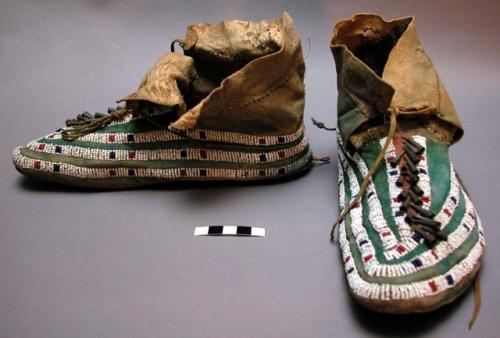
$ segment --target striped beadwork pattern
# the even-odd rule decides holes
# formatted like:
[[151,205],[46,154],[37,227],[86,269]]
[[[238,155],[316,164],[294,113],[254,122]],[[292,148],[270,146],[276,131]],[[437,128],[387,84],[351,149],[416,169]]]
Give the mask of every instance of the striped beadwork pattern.
[[128,178],[135,180],[142,178],[167,180],[255,180],[275,178],[299,172],[310,166],[312,156],[308,140],[304,135],[303,126],[292,134],[273,136],[260,136],[211,130],[170,131],[159,123],[143,117],[134,117],[129,114],[120,121],[116,121],[97,131],[80,137],[76,140],[70,141],[64,139],[60,132],[55,132],[29,143],[24,147],[17,148],[13,155],[14,164],[22,171],[28,171],[34,175],[38,172],[85,180],[115,178]]
[[[362,199],[339,225],[339,239],[348,283],[353,294],[362,299],[379,301],[408,300],[433,296],[448,291],[471,274],[480,263],[484,250],[485,242],[480,220],[449,159],[447,145],[419,136],[412,136],[411,140],[425,149],[420,156],[415,172],[418,172],[418,187],[423,191],[420,197],[421,207],[430,210],[434,215],[434,220],[440,223],[442,232],[447,236],[446,240],[439,240],[433,245],[429,245],[405,220],[405,215],[401,211],[401,202],[399,197],[403,189],[398,182],[402,168],[390,164],[398,156],[394,142],[390,144],[385,154],[385,159],[372,177]],[[341,211],[353,199],[376,156],[385,143],[385,139],[365,145],[358,152],[347,154],[339,138],[339,198]]]

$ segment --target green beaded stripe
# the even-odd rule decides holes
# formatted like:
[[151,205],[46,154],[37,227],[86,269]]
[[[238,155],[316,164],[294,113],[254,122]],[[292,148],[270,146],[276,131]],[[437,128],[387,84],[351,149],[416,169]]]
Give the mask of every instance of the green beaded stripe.
[[[383,215],[389,227],[398,241],[402,240],[399,231],[399,229],[393,217],[393,212],[391,206],[392,202],[388,184],[389,180],[387,172],[387,165],[386,161],[382,161],[372,177],[372,180],[375,186],[377,197],[380,201]],[[379,142],[373,142],[362,148],[359,155],[365,160],[367,168],[370,168],[381,149],[381,146]],[[355,173],[359,182],[363,182],[363,177],[359,171],[359,169],[349,158],[349,162]],[[366,201],[366,194],[363,194],[363,200]]]
[[264,153],[277,151],[292,147],[300,143],[304,139],[303,135],[292,142],[284,144],[269,146],[260,146],[237,145],[217,142],[193,140],[188,139],[184,140],[177,140],[158,142],[136,143],[102,143],[83,141],[78,140],[72,141],[67,141],[63,139],[54,139],[42,138],[36,141],[40,143],[67,146],[74,146],[91,149],[108,150],[147,150],[170,149],[178,149],[191,148],[213,150],[229,151],[243,153]]
[[451,180],[443,179],[443,177],[450,177],[450,162],[448,150],[448,146],[446,144],[429,139],[427,139],[427,151],[428,173],[431,183],[431,204],[430,208],[432,212],[437,213],[443,206],[446,201],[447,196],[450,189]]
[[30,158],[53,162],[58,162],[76,165],[81,167],[96,168],[121,167],[134,168],[159,168],[163,169],[174,168],[194,168],[198,167],[215,168],[240,169],[261,169],[279,167],[287,165],[294,162],[303,157],[310,151],[308,146],[299,153],[291,157],[282,160],[270,162],[254,163],[221,162],[217,161],[185,160],[102,160],[86,159],[75,157],[71,157],[63,155],[39,152],[24,148],[20,148],[21,155]]
[[[396,259],[388,260],[384,254],[385,250],[379,235],[375,228],[370,221],[369,216],[370,208],[365,195],[364,195],[361,202],[363,208],[362,213],[366,231],[370,240],[374,245],[375,255],[379,262],[389,265],[392,265],[407,261],[424,252],[429,249],[425,243],[419,244],[415,249]],[[459,202],[452,219],[450,219],[448,224],[443,232],[449,235],[459,226],[465,214],[465,201],[462,189],[461,188]],[[385,180],[373,178],[378,197],[382,187],[386,189],[389,196],[387,176],[385,173]],[[362,176],[357,166],[347,157],[344,157],[349,160],[350,165],[357,178],[358,182],[362,181]],[[396,225],[395,235],[399,235],[399,231]],[[388,220],[394,221],[391,211],[391,213]],[[388,206],[391,202],[389,197]],[[368,162],[368,166],[372,165]],[[387,216],[384,215],[387,221]],[[385,206],[381,203],[383,208]],[[448,192],[446,194],[447,197]]]
[[[464,259],[479,239],[478,230],[478,224],[476,220],[470,236],[452,253],[435,265],[415,272],[409,275],[393,277],[379,277],[369,276],[366,272],[363,259],[351,228],[351,218],[349,214],[345,221],[345,226],[346,236],[349,242],[351,254],[355,262],[357,271],[361,278],[370,283],[387,284],[401,285],[402,284],[409,284],[418,281],[430,279],[444,274],[452,267]],[[351,192],[349,184],[344,179],[345,200],[350,202],[351,196]],[[344,177],[348,177],[346,171],[342,168]],[[423,247],[422,251],[428,248]]]
[[[438,214],[444,204],[448,195],[451,181],[450,179],[443,180],[442,177],[450,177],[450,164],[445,145],[437,142],[428,140],[428,144],[432,143],[427,152],[428,168],[434,175],[430,177],[433,187],[437,186],[434,182],[439,181],[438,192],[436,188],[432,189],[432,202],[436,198],[438,207],[432,211]],[[384,254],[384,248],[380,236],[371,223],[369,219],[369,206],[365,193],[361,201],[363,208],[363,220],[367,225],[366,230],[370,240],[374,243],[375,251],[375,255],[380,262],[390,265],[409,260],[427,250],[427,246],[423,243],[416,248],[398,259],[387,260]],[[388,184],[387,165],[384,160],[372,178],[382,207],[384,218],[398,240],[400,239],[399,229],[395,223],[391,208],[391,202]],[[459,225],[465,213],[465,203],[463,193],[464,192],[460,191],[460,200],[453,217],[443,232],[450,235]],[[381,147],[379,143],[371,143],[369,147],[365,147],[361,150],[361,154],[366,163],[367,167],[370,167]],[[358,182],[362,181],[363,177],[356,164],[349,157],[343,156],[347,159],[357,178]],[[441,161],[440,158],[445,158],[446,162]],[[447,156],[442,156],[443,152]],[[436,171],[435,166],[439,166]],[[439,177],[436,173],[440,173]]]

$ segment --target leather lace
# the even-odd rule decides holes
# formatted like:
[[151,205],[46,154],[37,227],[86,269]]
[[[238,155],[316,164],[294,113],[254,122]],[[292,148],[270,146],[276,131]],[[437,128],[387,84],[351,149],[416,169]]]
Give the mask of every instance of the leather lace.
[[132,110],[121,107],[115,108],[108,108],[108,114],[96,113],[93,115],[87,112],[82,113],[77,115],[76,119],[70,119],[66,120],[66,128],[62,129],[61,134],[62,138],[70,141],[75,140],[82,136],[93,132],[110,124],[111,122],[123,119],[124,116],[132,112]]
[[389,122],[389,130],[385,142],[368,171],[361,184],[358,192],[354,198],[349,204],[341,213],[336,221],[332,226],[330,237],[333,242],[335,229],[339,223],[343,221],[347,215],[359,202],[370,182],[371,178],[378,168],[387,150],[393,139],[397,129],[398,116],[419,116],[423,115],[428,116],[435,112],[431,107],[425,107],[417,110],[405,110],[398,108],[388,108]]
[[[402,166],[402,174],[396,183],[401,186],[408,183],[410,187],[406,192],[397,197],[402,203],[401,210],[407,212],[405,219],[410,225],[413,231],[422,236],[428,245],[434,245],[437,239],[445,240],[448,237],[441,231],[439,222],[432,219],[434,215],[431,211],[423,209],[420,205],[421,201],[419,196],[423,193],[415,183],[418,182],[418,178],[416,168],[412,168],[418,160],[418,155],[425,150],[418,144],[409,138],[404,138],[405,144],[403,151],[396,158],[391,161],[391,166],[396,167],[403,158],[405,162],[406,167]],[[388,147],[393,140],[397,129],[398,121],[398,117],[403,116],[429,116],[436,113],[431,107],[427,107],[417,110],[404,110],[396,108],[392,108],[388,110],[390,120],[388,133],[384,145],[378,153],[367,174],[364,178],[359,190],[355,197],[341,213],[336,221],[332,226],[330,237],[333,242],[334,234],[336,228],[345,218],[348,214],[359,202],[370,182],[370,180],[384,157]],[[476,276],[474,282],[474,305],[472,314],[468,324],[469,330],[472,328],[479,313],[481,305],[481,292],[479,276]],[[336,130],[333,128],[326,128],[324,124],[313,119],[313,123],[320,128],[328,130]]]

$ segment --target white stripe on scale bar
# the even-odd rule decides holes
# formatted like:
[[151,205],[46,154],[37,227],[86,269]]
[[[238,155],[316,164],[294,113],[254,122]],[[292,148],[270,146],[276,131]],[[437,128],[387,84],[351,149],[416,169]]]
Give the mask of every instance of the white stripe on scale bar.
[[194,236],[242,236],[261,237],[265,237],[265,228],[261,227],[257,227],[236,225],[211,225],[209,226],[195,227],[194,232]]

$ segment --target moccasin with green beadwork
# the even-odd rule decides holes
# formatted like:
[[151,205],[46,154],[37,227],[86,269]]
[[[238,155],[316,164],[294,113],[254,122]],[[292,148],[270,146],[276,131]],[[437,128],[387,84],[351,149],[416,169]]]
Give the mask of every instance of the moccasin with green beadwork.
[[[225,21],[215,25],[201,23],[188,27],[186,38],[174,40],[171,52],[162,56],[144,77],[137,91],[121,100],[124,106],[109,110],[107,114],[80,114],[74,119],[67,120],[65,128],[15,149],[13,159],[16,168],[23,174],[50,181],[86,187],[117,188],[175,181],[204,180],[251,181],[280,178],[302,172],[311,167],[311,153],[303,126],[304,92],[304,63],[299,36],[289,15],[285,12],[281,18],[257,22],[235,20]],[[174,52],[176,42],[183,49],[183,53]]]
[[480,220],[468,194],[449,159],[448,148],[462,137],[462,128],[453,105],[429,58],[423,49],[417,36],[413,18],[403,18],[387,22],[377,15],[361,14],[337,24],[331,44],[338,76],[338,136],[340,215],[338,222],[338,234],[349,289],[356,300],[365,306],[376,311],[395,313],[427,312],[453,301],[469,287],[478,273],[484,252],[485,242]]

